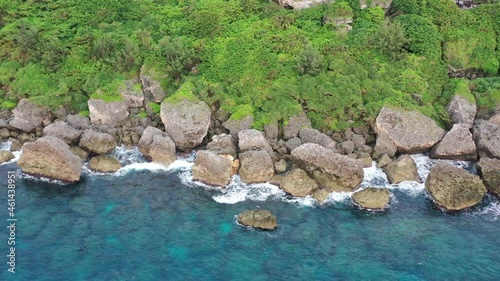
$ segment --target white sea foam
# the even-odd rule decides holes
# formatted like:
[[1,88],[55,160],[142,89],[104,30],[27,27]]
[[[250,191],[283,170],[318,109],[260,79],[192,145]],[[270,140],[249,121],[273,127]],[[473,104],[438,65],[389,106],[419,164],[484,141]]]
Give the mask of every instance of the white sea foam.
[[495,201],[486,206],[480,210],[478,211],[472,212],[471,215],[476,216],[482,216],[486,217],[490,219],[496,220],[500,219],[500,203],[499,201]]

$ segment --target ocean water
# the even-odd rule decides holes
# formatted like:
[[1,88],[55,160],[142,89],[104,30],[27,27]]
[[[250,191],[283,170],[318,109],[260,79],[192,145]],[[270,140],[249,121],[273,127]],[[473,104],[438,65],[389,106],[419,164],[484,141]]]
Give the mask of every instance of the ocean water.
[[[118,148],[115,153],[126,166],[113,175],[95,174],[84,168],[83,178],[78,184],[68,185],[22,175],[15,161],[0,166],[0,216],[4,225],[0,234],[0,280],[236,280],[500,280],[500,202],[489,194],[477,207],[453,214],[444,213],[433,205],[425,193],[423,184],[414,182],[390,185],[382,172],[374,167],[365,169],[365,180],[361,186],[390,187],[392,195],[390,209],[382,213],[361,211],[352,205],[349,193],[332,194],[323,206],[308,198],[299,199],[289,197],[270,184],[243,185],[236,176],[229,187],[223,190],[192,182],[190,170],[193,156],[177,161],[167,169],[144,161],[136,150]],[[16,171],[16,274],[7,271],[7,175],[7,171]],[[260,209],[271,210],[278,218],[279,228],[273,232],[258,231],[238,225],[235,216],[246,209]],[[423,180],[434,162],[423,155],[415,155],[420,175]],[[474,172],[473,164],[465,162],[452,163]]]

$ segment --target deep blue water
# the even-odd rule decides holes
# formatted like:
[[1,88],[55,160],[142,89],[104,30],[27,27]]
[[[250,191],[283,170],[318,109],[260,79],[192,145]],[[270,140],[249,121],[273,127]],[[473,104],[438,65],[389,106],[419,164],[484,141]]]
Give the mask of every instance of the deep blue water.
[[[415,196],[404,190],[394,189],[391,207],[386,213],[370,213],[357,210],[346,200],[321,206],[306,206],[273,198],[263,202],[247,201],[231,204],[220,204],[213,199],[215,191],[192,185],[187,186],[180,180],[179,171],[133,171],[121,176],[86,175],[82,181],[75,185],[63,186],[18,176],[16,192],[17,214],[17,261],[15,274],[7,272],[6,189],[7,171],[18,169],[16,163],[0,166],[0,215],[3,226],[0,237],[1,280],[218,280],[500,280],[500,203],[489,195],[477,208],[455,214],[446,214],[435,208],[422,191]],[[238,226],[234,216],[245,210],[255,208],[269,209],[278,217],[279,227],[276,232],[262,232]]]

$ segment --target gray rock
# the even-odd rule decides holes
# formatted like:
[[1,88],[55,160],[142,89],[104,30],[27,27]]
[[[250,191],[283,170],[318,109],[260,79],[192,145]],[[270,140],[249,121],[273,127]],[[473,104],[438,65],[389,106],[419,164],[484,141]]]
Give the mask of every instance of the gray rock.
[[188,151],[202,143],[209,130],[211,115],[211,111],[207,104],[201,101],[194,101],[186,99],[175,103],[162,102],[160,115],[166,131],[169,136],[174,140],[177,148],[184,151]]
[[317,5],[325,4],[323,3],[334,1],[332,0],[273,0],[282,6],[286,8],[290,8],[295,10],[299,10],[308,8]]
[[106,133],[101,133],[93,130],[87,129],[89,130],[85,130],[80,140],[79,146],[87,151],[92,152],[98,154],[106,154],[112,152],[116,146],[116,142],[114,138],[110,135]]
[[43,135],[46,136],[53,136],[58,138],[64,141],[68,144],[71,144],[78,141],[79,137],[82,135],[82,131],[77,130],[69,125],[65,122],[61,121],[56,121],[43,129]]
[[354,193],[352,196],[352,199],[354,203],[363,209],[374,210],[383,210],[387,208],[389,204],[390,200],[390,194],[388,189],[384,188],[376,188],[370,187]]
[[168,136],[158,135],[154,135],[153,140],[149,149],[149,157],[151,158],[152,162],[161,164],[165,166],[168,166],[176,160],[176,147],[174,142]]
[[378,160],[377,164],[377,168],[382,168],[386,166],[387,165],[392,162],[392,160],[385,152]]
[[4,139],[8,139],[10,137],[10,133],[9,129],[5,128],[1,128],[0,131],[0,137]]
[[329,195],[331,192],[323,188],[316,188],[312,194],[312,197],[317,200],[320,204],[322,204],[327,200]]
[[128,107],[126,101],[118,101],[106,102],[102,100],[98,99],[89,99],[88,104],[90,115],[90,119],[92,124],[97,126],[102,125],[106,125],[112,127],[118,127],[124,125],[128,120],[129,112],[127,111]]
[[309,128],[304,128],[300,130],[299,134],[302,141],[302,144],[307,143],[315,143],[330,149],[335,149],[336,144],[335,141],[328,136],[315,129]]
[[89,129],[90,127],[90,119],[87,117],[76,114],[77,115],[68,115],[66,120],[68,124],[69,125],[74,128],[77,129],[82,130]]
[[75,155],[71,152],[69,147],[66,143],[59,139],[51,136],[46,136],[39,139],[35,142],[25,144],[22,149],[22,153],[18,163],[24,173],[70,182],[75,182],[79,180],[81,175],[82,162],[79,157]]
[[276,173],[280,174],[286,172],[287,168],[287,163],[284,159],[280,159],[280,160],[274,163],[274,168],[276,172]]
[[155,71],[143,65],[140,70],[140,79],[142,83],[142,88],[145,98],[148,103],[150,102],[159,103],[164,100],[166,96],[166,92],[162,87],[160,82],[153,78],[159,76],[161,80],[161,78],[166,77],[166,75],[162,75]]
[[117,171],[122,167],[120,163],[115,157],[111,156],[104,155],[101,155],[94,157],[90,160],[89,164],[89,168],[94,171],[105,173],[113,173]]
[[273,158],[273,151],[271,146],[267,140],[261,132],[257,130],[253,129],[249,129],[247,130],[243,130],[238,133],[239,144],[239,148],[240,152],[243,152],[251,150],[257,150],[261,149],[266,151]]
[[353,135],[351,139],[354,144],[355,149],[357,149],[365,145],[366,141],[365,139],[362,135],[354,134]]
[[489,191],[499,197],[500,197],[500,160],[496,159],[485,158],[481,158],[478,164],[479,169],[482,175],[484,183]]
[[266,138],[269,140],[274,141],[278,141],[278,137],[279,131],[278,123],[279,122],[275,121],[264,126],[264,130]]
[[397,148],[398,152],[405,153],[413,153],[426,151],[433,146],[443,138],[446,132],[441,128],[430,118],[417,111],[409,111],[398,108],[383,107],[376,119],[375,130],[378,135],[387,134],[387,136],[394,144]]
[[348,141],[343,142],[338,144],[338,146],[337,147],[341,154],[346,155],[350,154],[354,152],[355,146],[353,141],[348,140]]
[[120,86],[118,90],[123,97],[129,109],[130,108],[139,108],[144,106],[145,98],[141,86],[141,81],[137,79],[125,80],[121,86]]
[[472,127],[475,117],[477,110],[475,101],[471,101],[466,98],[459,95],[455,95],[452,99],[448,105],[447,109],[450,117],[453,124],[467,124],[468,128]]
[[240,154],[240,172],[241,180],[246,183],[258,183],[267,182],[271,179],[274,174],[274,169],[272,160],[268,153],[264,150],[251,150]]
[[500,126],[485,120],[478,120],[474,125],[473,131],[473,135],[477,146],[478,155],[482,158],[500,158]]
[[462,160],[476,160],[477,158],[476,147],[473,138],[473,136],[469,129],[469,125],[461,123],[459,124],[455,124],[452,128],[438,144],[436,145],[431,154],[433,158],[445,159]]
[[318,183],[319,187],[325,188],[328,192],[339,191],[351,191],[357,188],[362,181],[364,174],[362,166],[355,160],[341,155],[334,152],[317,144],[308,143],[300,146],[292,151],[291,155],[295,164],[306,172]]
[[378,6],[384,10],[385,12],[389,11],[390,8],[393,1],[394,0],[360,0],[360,7],[361,9],[365,9],[369,7],[373,7]]
[[197,157],[192,169],[193,175],[193,180],[200,181],[209,185],[224,186],[228,185],[230,181],[232,173],[231,172],[232,165],[229,159],[218,155],[210,151],[202,150],[197,152]]
[[139,138],[138,147],[139,151],[147,158],[150,158],[150,149],[151,145],[153,142],[153,138],[156,134],[157,135],[163,136],[165,133],[159,129],[151,126],[148,126],[144,131],[140,139]]
[[0,163],[4,163],[9,161],[15,158],[14,154],[12,152],[3,150],[1,151],[0,152]]
[[480,202],[483,198],[487,190],[480,178],[477,176],[469,173],[463,169],[451,166],[451,165],[441,161],[438,161],[432,168],[424,186],[436,204],[440,207],[450,211],[454,211],[459,210],[473,206]]
[[493,116],[488,120],[489,122],[494,124],[500,126],[500,113],[497,113],[497,114]]
[[224,134],[220,134],[212,137],[212,141],[211,142],[207,144],[207,150],[209,150],[217,154],[222,155],[230,155],[234,158],[238,157],[237,156],[237,148],[233,138],[231,135]]
[[73,146],[75,147],[71,147],[70,150],[73,154],[77,155],[80,159],[85,160],[88,158],[88,152],[77,146]]
[[232,136],[238,136],[239,132],[241,131],[250,129],[252,125],[254,120],[252,115],[248,115],[238,120],[232,119],[230,119],[226,121],[222,124],[224,128],[226,128]]
[[373,153],[373,155],[372,155],[374,159],[378,159],[381,155],[386,154],[390,157],[394,157],[397,151],[397,147],[394,144],[388,137],[386,134],[380,134],[377,138]]
[[23,144],[20,142],[16,140],[13,140],[11,143],[10,151],[12,152],[16,151],[20,151],[22,148]]
[[278,225],[276,217],[268,210],[248,210],[239,214],[237,219],[238,223],[245,226],[249,226],[257,229],[268,230],[272,230],[276,229]]
[[297,137],[301,129],[306,128],[311,128],[311,122],[308,118],[305,113],[302,112],[301,114],[294,116],[290,117],[287,124],[284,126],[283,133],[283,139],[286,140],[296,137]]
[[11,126],[22,131],[27,132],[34,132],[35,128],[42,125],[45,119],[51,121],[51,115],[49,111],[45,108],[34,104],[26,98],[22,98],[19,102],[17,106],[13,111],[13,119],[10,123]]
[[314,190],[318,188],[317,184],[314,180],[310,178],[306,172],[300,169],[295,169],[283,177],[280,188],[293,196],[300,197],[304,197],[313,193]]
[[302,141],[301,139],[297,137],[294,137],[284,142],[285,147],[288,149],[289,153],[290,152],[301,145],[302,145]]
[[403,155],[394,161],[393,161],[384,167],[384,171],[387,175],[390,183],[394,184],[398,184],[404,181],[415,181],[419,182],[420,180],[419,178],[416,164],[412,158],[408,155]]

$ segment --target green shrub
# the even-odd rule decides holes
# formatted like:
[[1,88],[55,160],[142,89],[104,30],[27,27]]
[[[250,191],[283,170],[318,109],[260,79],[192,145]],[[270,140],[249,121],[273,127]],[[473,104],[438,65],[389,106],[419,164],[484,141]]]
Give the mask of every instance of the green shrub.
[[149,103],[148,105],[151,109],[154,114],[159,114],[161,110],[161,105],[156,103]]

